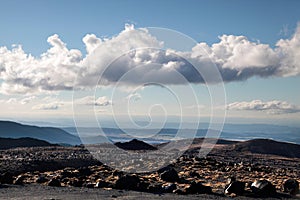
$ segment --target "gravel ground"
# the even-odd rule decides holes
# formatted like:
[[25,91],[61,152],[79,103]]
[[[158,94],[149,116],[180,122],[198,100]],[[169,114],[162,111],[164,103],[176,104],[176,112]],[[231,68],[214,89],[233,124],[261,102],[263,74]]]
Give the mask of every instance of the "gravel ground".
[[[61,199],[66,200],[81,200],[84,198],[85,200],[92,199],[154,199],[177,200],[209,199],[221,200],[226,199],[231,199],[233,198],[228,197],[224,197],[216,195],[205,195],[207,194],[199,195],[185,195],[165,194],[161,195],[142,192],[119,190],[115,190],[93,189],[85,188],[63,187],[52,187],[40,185],[28,185],[20,186],[11,185],[0,188],[0,199],[3,200],[9,199],[10,200],[32,200],[36,199],[39,200],[57,200]],[[249,197],[237,197],[233,199],[243,200],[249,199]],[[264,200],[281,199],[286,199],[284,198],[263,198]],[[296,199],[300,199],[299,195]]]
[[[287,158],[279,156],[236,152],[226,148],[214,149],[207,158],[196,159],[193,155],[194,150],[192,149],[184,156],[179,158],[174,165],[181,179],[187,181],[183,186],[188,186],[190,182],[196,180],[206,185],[211,186],[215,194],[211,195],[206,194],[196,195],[181,195],[169,193],[157,194],[142,192],[111,189],[105,189],[81,187],[69,187],[73,179],[80,180],[83,182],[95,184],[99,177],[109,183],[114,184],[116,172],[112,169],[107,169],[91,156],[87,150],[81,147],[37,147],[33,148],[19,148],[0,151],[0,175],[5,172],[9,172],[13,175],[15,180],[21,173],[25,178],[24,185],[0,185],[0,200],[5,199],[76,199],[159,199],[231,199],[222,195],[227,178],[233,175],[242,181],[247,182],[259,179],[268,179],[275,185],[278,192],[282,192],[281,188],[283,181],[290,178],[294,178],[300,182],[300,158]],[[52,187],[36,183],[32,177],[42,175],[44,171],[45,177],[49,180],[54,177],[62,177],[58,179],[64,187]],[[138,174],[143,182],[160,183],[164,183],[159,177],[157,172],[152,174]],[[76,176],[79,167],[88,167],[92,171],[91,175]],[[72,174],[68,181],[63,179],[63,170]],[[250,199],[246,196],[238,196],[233,199]],[[288,197],[280,194],[276,199],[285,199]],[[300,199],[299,194],[295,199]],[[181,188],[180,184],[176,184]]]

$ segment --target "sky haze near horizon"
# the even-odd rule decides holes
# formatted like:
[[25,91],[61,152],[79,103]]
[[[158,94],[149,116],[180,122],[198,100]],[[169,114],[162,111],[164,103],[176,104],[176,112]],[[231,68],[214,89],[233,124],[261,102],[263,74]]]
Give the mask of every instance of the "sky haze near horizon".
[[[187,58],[197,64],[200,68],[204,66],[209,68],[212,64],[217,66],[225,83],[227,102],[226,106],[228,122],[244,122],[254,123],[299,124],[300,116],[300,94],[299,90],[300,80],[300,24],[299,1],[176,1],[87,1],[28,1],[24,5],[17,0],[1,2],[0,23],[0,106],[2,119],[31,120],[43,118],[50,121],[54,118],[72,118],[72,89],[82,91],[75,103],[82,111],[83,118],[86,110],[96,109],[96,114],[101,118],[109,118],[113,110],[120,110],[125,103],[131,103],[132,113],[137,116],[147,116],[151,113],[159,122],[165,111],[158,105],[164,106],[169,116],[177,116],[181,114],[176,99],[168,90],[160,87],[141,87],[138,91],[120,90],[122,98],[115,101],[111,100],[112,89],[115,79],[121,76],[120,71],[133,69],[132,59],[135,65],[153,62],[161,64],[151,75],[148,70],[136,71],[137,76],[149,81],[155,78],[169,86],[179,94],[184,113],[189,119],[199,117],[194,109],[199,109],[202,118],[206,119],[211,114],[209,94],[201,78],[193,76],[195,72],[180,58]],[[119,62],[127,64],[114,66],[116,70],[104,77],[107,87],[99,87],[94,98],[86,91],[95,83],[104,65],[115,59],[114,55],[127,52],[138,47],[165,48],[161,41],[143,27],[161,27],[181,32],[197,42],[188,52],[182,50],[135,52],[131,61],[125,58]],[[170,72],[166,69],[176,69],[193,85],[198,103],[192,102],[186,88],[187,84],[174,81],[170,78]],[[123,82],[126,87],[135,87],[141,82],[131,79]],[[170,56],[170,51],[180,57]],[[74,83],[78,74],[83,75]],[[120,112],[115,115],[127,115]],[[222,114],[222,110],[216,112]]]

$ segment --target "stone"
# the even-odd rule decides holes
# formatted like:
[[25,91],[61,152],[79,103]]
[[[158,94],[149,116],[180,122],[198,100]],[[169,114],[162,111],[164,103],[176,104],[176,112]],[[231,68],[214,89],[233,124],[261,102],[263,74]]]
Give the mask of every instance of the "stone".
[[78,187],[82,187],[84,183],[82,180],[77,179],[73,179],[69,181],[69,185],[71,186]]
[[174,183],[169,183],[167,184],[162,186],[162,191],[165,193],[171,193],[175,190],[177,189],[177,185]]
[[45,176],[41,175],[34,181],[37,183],[44,183],[49,181]]
[[195,183],[197,182],[193,182],[186,188],[185,189],[185,193],[188,194],[211,194],[212,192],[212,190],[210,186],[205,186],[200,183],[201,182]]
[[0,177],[0,183],[5,184],[13,184],[14,179],[12,174],[10,172],[7,172],[3,173]]
[[152,193],[159,194],[163,192],[162,185],[160,184],[156,183],[154,184],[150,184],[148,187],[148,191]]
[[87,167],[82,167],[78,169],[80,176],[90,176],[93,172]]
[[180,189],[177,189],[172,192],[179,195],[183,195],[186,194],[185,191],[184,191]]
[[140,180],[137,176],[133,175],[125,175],[123,176],[122,176],[116,180],[115,184],[115,188],[120,189],[136,190],[138,187],[139,182],[140,184]]
[[59,187],[61,187],[61,184],[59,180],[55,178],[51,179],[48,183],[48,186]]
[[60,173],[62,179],[63,178],[70,178],[74,177],[75,173],[74,175],[71,171],[65,170]]
[[123,174],[123,172],[122,171],[114,170],[112,173],[113,176],[122,176]]
[[237,181],[236,182],[235,178],[230,178],[227,185],[225,187],[224,193],[227,195],[235,194],[237,195],[241,195],[243,194],[245,190],[245,186],[246,184],[245,182]]
[[109,183],[105,181],[101,180],[98,180],[96,183],[95,188],[104,188],[109,186]]
[[146,192],[150,184],[149,182],[141,181],[138,185],[138,189],[139,191],[143,191]]
[[259,196],[265,197],[268,196],[272,196],[276,194],[276,189],[274,185],[270,182],[266,180],[258,180],[254,182],[253,182],[250,187],[253,193]]
[[85,183],[84,182],[83,187],[91,188],[94,188],[95,186],[95,184],[93,183],[87,182],[89,183]]
[[297,195],[299,192],[299,182],[297,180],[293,179],[289,179],[285,181],[283,185],[283,188],[284,192],[288,193],[293,196]]
[[177,171],[172,167],[166,167],[159,175],[160,179],[164,180],[162,181],[171,182],[177,182],[179,181],[179,177]]
[[20,175],[14,180],[14,184],[17,185],[23,185],[25,177],[23,175]]

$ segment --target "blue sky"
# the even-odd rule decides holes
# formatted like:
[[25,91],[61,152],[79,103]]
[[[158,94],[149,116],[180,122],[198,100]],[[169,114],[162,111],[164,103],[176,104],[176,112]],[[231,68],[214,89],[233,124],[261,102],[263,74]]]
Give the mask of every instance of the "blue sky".
[[[68,49],[78,49],[84,58],[87,54],[86,45],[82,40],[88,34],[94,34],[98,38],[107,38],[108,40],[121,34],[125,24],[133,24],[136,29],[146,27],[158,27],[171,29],[182,33],[192,38],[198,43],[203,42],[209,46],[220,42],[219,36],[225,35],[244,36],[256,45],[263,44],[269,45],[270,49],[274,49],[277,42],[281,39],[290,40],[295,33],[300,17],[300,1],[294,0],[286,1],[282,0],[266,1],[202,1],[196,0],[182,1],[176,0],[154,1],[58,1],[28,1],[24,3],[18,0],[1,1],[0,12],[0,47],[6,47],[11,50],[13,44],[20,44],[26,55],[33,55],[36,60],[52,46],[47,42],[47,38],[57,34],[60,41],[66,44]],[[273,119],[286,123],[287,119],[291,119],[291,124],[297,124],[300,119],[299,113],[300,99],[299,89],[300,81],[298,70],[295,74],[284,73],[269,75],[265,78],[257,77],[258,75],[250,76],[242,80],[232,80],[225,84],[227,104],[231,104],[228,114],[228,118],[245,118],[245,122],[268,122]],[[0,97],[4,105],[1,117],[17,119],[20,111],[23,117],[28,115],[35,119],[42,115],[50,118],[59,114],[63,117],[70,117],[72,112],[69,104],[71,93],[62,88],[54,91],[48,89],[47,91],[37,92],[25,92],[17,94],[1,92]],[[148,103],[166,102],[163,90],[150,88],[148,93],[140,91],[137,95],[143,94],[150,101],[143,103],[139,102],[136,106],[138,116],[148,112]],[[116,109],[118,105],[110,102],[112,88],[97,90],[97,97],[107,97],[101,99],[100,107],[101,113],[105,110]],[[197,92],[197,96],[200,106],[205,107],[209,102],[206,87],[200,84],[194,84],[194,88]],[[6,83],[13,84],[12,77],[5,77],[1,73],[0,83]],[[192,105],[184,94],[182,100],[187,107]],[[12,68],[22,65],[26,67],[27,63],[14,63]],[[169,110],[176,110],[176,105],[171,103]],[[204,116],[209,116],[209,111],[203,111]],[[52,40],[54,45],[58,40],[55,36]],[[179,86],[174,89],[180,91],[185,90]],[[46,101],[49,107],[41,106]],[[123,97],[129,96],[123,90]],[[24,104],[19,102],[28,99]],[[23,70],[15,70],[20,74]],[[83,93],[78,96],[90,95]],[[5,56],[0,53],[0,58]],[[257,99],[261,102],[253,102]]]
[[[44,39],[55,33],[59,34],[69,47],[74,48],[84,49],[81,39],[86,33],[93,33],[100,36],[111,36],[120,32],[125,23],[134,23],[140,27],[163,27],[173,29],[188,35],[198,41],[204,41],[210,44],[217,41],[219,35],[225,34],[244,35],[252,39],[257,39],[264,43],[272,45],[280,38],[290,36],[295,28],[300,16],[299,11],[300,2],[296,0],[292,0],[287,2],[278,0],[270,1],[204,1],[194,0],[184,1],[176,0],[154,1],[135,1],[131,0],[119,1],[47,1],[27,1],[26,4],[16,0],[10,1],[2,1],[0,10],[1,24],[1,37],[0,41],[2,45],[21,44],[34,55],[38,55],[49,47]],[[286,25],[289,29],[287,35],[280,34],[280,32]]]

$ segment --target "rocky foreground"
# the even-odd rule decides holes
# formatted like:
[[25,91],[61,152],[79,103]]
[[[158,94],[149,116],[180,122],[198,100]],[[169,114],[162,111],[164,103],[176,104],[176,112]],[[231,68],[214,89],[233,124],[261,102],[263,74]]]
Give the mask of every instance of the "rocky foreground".
[[[0,171],[0,196],[5,197],[10,192],[18,191],[25,187],[29,190],[33,187],[37,187],[40,190],[57,190],[61,191],[70,190],[61,188],[74,188],[75,193],[84,188],[95,191],[101,188],[99,191],[111,191],[111,194],[104,193],[110,197],[121,196],[125,198],[125,194],[132,195],[125,191],[146,192],[145,195],[152,199],[150,194],[163,195],[159,197],[182,198],[187,197],[194,198],[194,195],[203,194],[209,195],[201,197],[215,199],[236,196],[241,199],[250,197],[289,198],[297,196],[298,190],[292,192],[283,187],[286,180],[292,180],[295,182],[300,182],[300,160],[297,156],[264,154],[258,152],[252,153],[249,144],[241,147],[240,143],[223,141],[218,143],[208,156],[204,157],[198,157],[197,151],[201,142],[196,140],[189,149],[185,149],[185,153],[175,159],[168,165],[152,172],[136,173],[128,173],[117,170],[103,164],[99,161],[94,159],[89,152],[83,146],[71,147],[61,147],[57,146],[47,147],[16,148],[7,150],[0,150],[0,157],[1,166]],[[256,180],[264,180],[267,182],[258,182],[252,183]],[[228,182],[228,178],[231,178],[231,182]],[[54,189],[45,189],[49,187]],[[225,187],[227,192],[224,193]],[[103,148],[110,148],[103,146]]]

